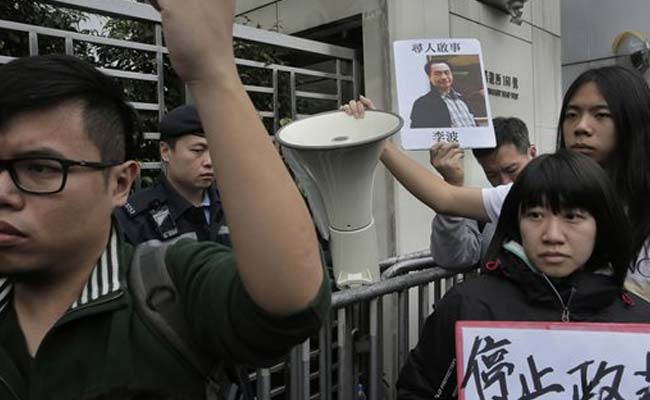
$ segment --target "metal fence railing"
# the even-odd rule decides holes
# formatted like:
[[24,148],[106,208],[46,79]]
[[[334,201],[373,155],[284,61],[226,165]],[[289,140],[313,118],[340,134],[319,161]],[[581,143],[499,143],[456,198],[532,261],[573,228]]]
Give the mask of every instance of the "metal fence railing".
[[[375,400],[394,397],[394,387],[397,373],[385,377],[383,366],[385,362],[396,362],[392,369],[397,372],[405,360],[410,349],[409,343],[410,329],[415,326],[419,333],[434,304],[455,284],[474,275],[470,270],[464,274],[435,267],[427,250],[381,261],[383,272],[381,281],[373,285],[343,290],[333,294],[330,319],[325,322],[318,337],[303,343],[292,350],[287,362],[287,367],[290,372],[282,381],[274,385],[271,381],[271,369],[260,369],[252,378],[257,384],[257,399],[268,400],[282,395],[289,400],[348,400],[357,399],[360,385],[368,399]],[[384,340],[386,336],[396,334],[396,344],[388,353],[384,351]],[[417,312],[412,313],[409,303],[411,289],[417,289]],[[396,297],[396,312],[391,313],[384,309],[385,302],[393,303]],[[392,321],[390,331],[385,333],[383,321],[388,314]]]

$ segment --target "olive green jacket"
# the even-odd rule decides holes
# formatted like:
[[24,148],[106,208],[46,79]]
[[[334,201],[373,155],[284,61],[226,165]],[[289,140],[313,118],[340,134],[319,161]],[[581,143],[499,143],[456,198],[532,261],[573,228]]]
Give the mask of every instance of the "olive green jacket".
[[[46,335],[33,359],[29,358],[24,338],[18,326],[11,301],[11,284],[0,280],[0,388],[0,399],[5,400],[63,400],[84,399],[117,387],[155,388],[182,395],[189,399],[204,399],[205,381],[186,361],[136,310],[125,278],[134,248],[120,241],[114,233],[81,296]],[[197,344],[217,361],[262,365],[273,361],[317,331],[329,308],[330,300],[329,282],[325,279],[318,295],[308,308],[292,316],[279,318],[267,313],[255,304],[246,292],[236,270],[234,256],[229,248],[215,243],[183,240],[170,247],[165,256],[169,271],[177,287]]]

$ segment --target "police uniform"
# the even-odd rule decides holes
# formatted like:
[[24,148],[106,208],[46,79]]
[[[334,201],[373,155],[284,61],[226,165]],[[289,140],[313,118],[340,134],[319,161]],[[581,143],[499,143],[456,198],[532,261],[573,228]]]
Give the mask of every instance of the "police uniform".
[[[214,185],[206,190],[207,205],[196,207],[175,190],[165,177],[161,176],[160,182],[152,187],[141,190],[130,196],[127,203],[115,211],[115,217],[127,241],[135,245],[152,239],[163,240],[172,239],[181,235],[193,236],[200,241],[206,240],[215,241],[230,246],[230,238],[218,193]],[[202,134],[203,130],[196,108],[190,104],[174,109],[163,117],[160,124],[161,140],[182,136],[188,134]]]
[[204,207],[195,207],[178,193],[174,189],[165,178],[161,176],[161,180],[157,185],[140,191],[132,195],[124,206],[116,210],[115,215],[127,241],[133,244],[138,244],[152,239],[165,240],[174,238],[187,233],[194,234],[197,240],[210,240],[231,246],[228,230],[217,191],[212,187],[207,190],[210,201],[210,205],[208,209],[210,220],[206,220]]

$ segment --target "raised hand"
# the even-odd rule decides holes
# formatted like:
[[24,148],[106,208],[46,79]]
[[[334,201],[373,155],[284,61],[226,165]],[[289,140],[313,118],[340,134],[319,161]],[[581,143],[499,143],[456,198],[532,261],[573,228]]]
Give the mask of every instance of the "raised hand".
[[371,99],[367,98],[360,94],[359,100],[350,100],[349,103],[341,106],[339,109],[356,118],[363,118],[366,109],[374,110],[375,108],[374,104]]
[[315,231],[304,202],[272,144],[237,73],[233,51],[233,28],[234,0],[156,0],[162,16],[163,29],[174,69],[189,87],[200,115],[219,187],[221,201],[228,218],[236,263],[240,278],[251,298],[267,312],[278,315],[288,315],[307,308],[318,294],[324,278]]
[[163,24],[163,29],[166,45],[170,52],[170,57],[175,71],[189,86],[197,82],[202,83],[216,79],[224,80],[233,79],[238,80],[234,59],[232,35],[234,18],[235,0],[150,0],[151,4],[160,11]]
[[439,142],[432,146],[430,150],[430,163],[442,176],[445,181],[456,186],[462,186],[464,182],[464,167],[463,163],[464,155],[464,151],[460,149],[458,144],[452,143]]

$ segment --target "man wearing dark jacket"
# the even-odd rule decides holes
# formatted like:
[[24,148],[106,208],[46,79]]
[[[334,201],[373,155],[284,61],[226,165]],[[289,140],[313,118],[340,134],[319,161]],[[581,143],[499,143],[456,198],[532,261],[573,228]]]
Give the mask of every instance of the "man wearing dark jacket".
[[451,120],[449,112],[445,103],[442,99],[436,87],[432,86],[430,91],[425,95],[420,97],[414,102],[410,117],[411,123],[410,128],[432,128],[451,127]]
[[230,246],[229,232],[217,190],[214,184],[214,173],[205,135],[196,107],[192,105],[183,105],[167,113],[160,122],[160,152],[164,173],[156,185],[139,191],[130,196],[126,204],[116,210],[115,215],[126,239],[132,244],[138,244],[152,239],[165,240],[190,235],[200,241],[205,240],[217,241]]
[[[52,55],[15,60],[0,67],[0,207],[0,399],[83,399],[122,387],[153,388],[192,399],[206,398],[205,380],[137,310],[127,276],[134,252],[112,220],[112,211],[125,203],[139,167],[127,150],[135,132],[134,113],[113,81],[88,64],[71,56]],[[316,331],[329,306],[329,286],[320,261],[315,232],[305,204],[268,137],[236,72],[232,43],[234,0],[158,0],[155,4],[161,8],[165,38],[176,73],[186,82],[199,111],[222,192],[223,207],[228,212],[233,248],[206,241],[180,240],[166,250],[165,264],[177,291],[193,342],[217,364],[222,362],[267,364]]]
[[411,128],[465,127],[475,127],[476,125],[473,114],[460,93],[453,88],[453,74],[449,65],[445,62],[432,60],[425,64],[424,69],[430,82],[430,91],[416,100],[413,105],[411,113]]

